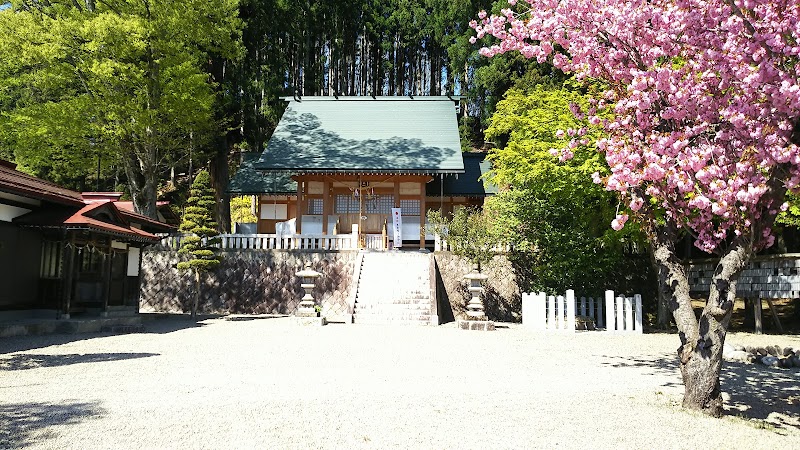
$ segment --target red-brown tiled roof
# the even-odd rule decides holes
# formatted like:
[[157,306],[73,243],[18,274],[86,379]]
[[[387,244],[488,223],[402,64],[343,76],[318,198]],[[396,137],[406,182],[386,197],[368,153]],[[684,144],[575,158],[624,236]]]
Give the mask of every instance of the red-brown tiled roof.
[[[173,230],[180,221],[180,218],[175,215],[169,208],[169,201],[157,201],[156,204],[159,212],[164,216],[165,222],[157,221],[154,222],[160,225],[169,227],[169,231]],[[140,218],[144,218],[151,221],[155,220],[135,212],[135,208],[133,202],[129,201],[115,201],[114,203],[117,208],[124,214],[128,213],[132,214],[132,217]]]
[[159,238],[154,235],[139,229],[128,226],[113,224],[91,217],[91,212],[98,209],[108,206],[113,213],[120,215],[122,212],[116,209],[111,201],[100,202],[94,201],[89,203],[62,223],[68,226],[82,225],[94,230],[115,233],[140,239],[144,238],[148,240],[156,240]]
[[32,212],[13,220],[14,223],[39,227],[76,228],[96,231],[137,241],[156,241],[158,237],[145,231],[128,226],[125,219],[121,218],[121,223],[117,224],[107,222],[94,218],[91,213],[98,208],[111,207],[110,213],[119,216],[123,215],[114,207],[112,202],[90,202],[78,210],[73,207],[52,207]]
[[0,164],[0,190],[25,197],[67,205],[83,205],[83,199],[80,193],[56,185],[16,170],[14,169],[13,164],[8,163],[4,164]]

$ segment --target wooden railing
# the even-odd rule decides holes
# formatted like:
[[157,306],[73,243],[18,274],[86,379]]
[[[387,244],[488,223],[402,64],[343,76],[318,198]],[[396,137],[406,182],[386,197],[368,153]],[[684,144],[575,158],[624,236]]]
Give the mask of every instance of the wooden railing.
[[[439,251],[451,251],[452,249],[450,243],[439,235],[434,235],[434,250],[438,252]],[[496,253],[507,253],[511,251],[511,245],[507,244],[499,244],[492,246],[490,250]]]
[[[220,240],[219,248],[223,249],[280,250],[314,249],[319,250],[357,250],[357,237],[351,234],[332,235],[314,234],[289,235],[269,234],[224,234],[217,236]],[[171,249],[179,250],[183,235],[169,235],[162,238],[159,246]]]

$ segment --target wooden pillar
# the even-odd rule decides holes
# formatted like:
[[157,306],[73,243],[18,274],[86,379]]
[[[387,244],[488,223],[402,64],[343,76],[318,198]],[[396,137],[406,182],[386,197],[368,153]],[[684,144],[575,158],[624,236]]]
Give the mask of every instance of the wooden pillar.
[[762,319],[762,303],[760,295],[753,299],[754,314],[755,328],[755,334],[763,334]]
[[135,285],[136,289],[131,292],[135,292],[135,297],[136,313],[138,314],[140,311],[140,293],[142,272],[143,256],[144,246],[140,247],[139,246],[138,268],[136,277],[135,281]]
[[323,218],[322,229],[322,233],[327,235],[329,233],[328,226],[328,217],[330,213],[330,181],[326,180],[323,183],[323,206],[322,210]]
[[399,209],[400,205],[400,182],[399,177],[395,176],[394,179],[394,186],[393,184],[394,192],[393,191],[394,198],[394,207]]
[[297,191],[296,220],[296,233],[301,235],[302,220],[302,216],[304,213],[303,202],[304,198],[304,183],[301,179],[297,179]]
[[65,248],[63,254],[62,291],[62,310],[60,316],[63,319],[70,319],[70,309],[72,293],[73,276],[74,268],[74,255],[75,251],[74,240],[74,236],[70,236],[67,241],[65,234]]
[[107,316],[109,298],[111,294],[111,280],[112,262],[114,254],[114,251],[111,245],[111,240],[109,237],[108,244],[108,255],[104,257],[106,259],[104,267],[103,284],[103,301],[101,313],[101,316]]
[[421,181],[420,186],[420,249],[425,249],[425,228],[426,206],[426,189],[425,191],[426,183]]

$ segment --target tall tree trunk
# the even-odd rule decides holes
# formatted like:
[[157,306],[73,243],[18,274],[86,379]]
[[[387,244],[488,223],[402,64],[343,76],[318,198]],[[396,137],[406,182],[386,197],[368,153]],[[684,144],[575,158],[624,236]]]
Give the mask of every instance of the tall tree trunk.
[[654,256],[655,251],[651,242],[649,250],[650,263],[656,276],[657,288],[657,312],[656,323],[659,328],[664,329],[668,328],[670,320],[669,315],[668,293],[665,292],[664,287],[666,284],[666,271],[657,262]]
[[214,156],[210,162],[209,172],[214,190],[217,203],[216,208],[217,229],[222,235],[230,232],[231,223],[230,202],[230,195],[227,191],[227,186],[229,182],[229,172],[228,165],[229,145],[227,135],[216,137],[216,151]]
[[129,151],[122,159],[123,167],[127,177],[130,191],[136,213],[158,220],[156,204],[157,198],[157,171],[154,163],[150,157],[141,157],[134,151]]

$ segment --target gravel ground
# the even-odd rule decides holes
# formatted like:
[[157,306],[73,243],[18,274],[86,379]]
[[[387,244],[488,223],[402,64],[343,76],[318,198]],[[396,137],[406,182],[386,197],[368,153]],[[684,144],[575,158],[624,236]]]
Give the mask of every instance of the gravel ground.
[[[396,327],[331,325],[324,327],[298,327],[288,318],[214,318],[190,328],[185,317],[148,320],[147,333],[123,335],[91,334],[0,339],[0,447],[65,449],[216,448],[459,448],[721,448],[764,449],[800,448],[800,371],[731,364],[724,367],[723,384],[730,415],[718,420],[681,410],[682,385],[673,357],[679,339],[674,334],[620,335],[586,332],[573,335],[538,334],[512,324],[492,332],[461,331],[451,324],[438,327]],[[800,347],[798,336],[760,336],[737,334],[728,337],[730,343]]]

